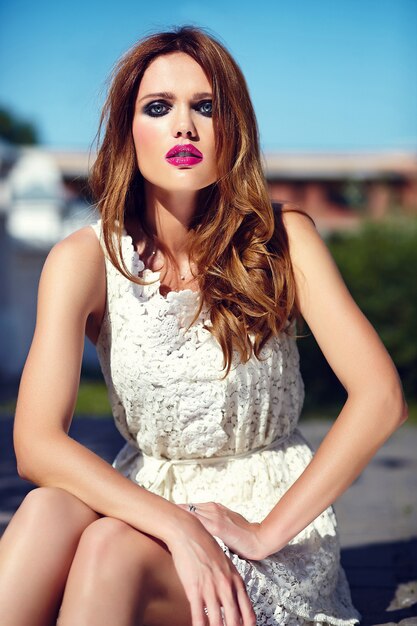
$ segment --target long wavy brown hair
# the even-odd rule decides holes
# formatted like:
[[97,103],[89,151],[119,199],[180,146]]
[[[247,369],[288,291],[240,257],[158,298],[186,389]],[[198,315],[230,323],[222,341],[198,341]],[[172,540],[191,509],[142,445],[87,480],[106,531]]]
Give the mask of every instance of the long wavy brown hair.
[[211,324],[206,327],[218,341],[223,351],[225,376],[230,372],[234,350],[238,351],[242,362],[246,362],[254,354],[260,359],[260,351],[270,337],[289,330],[292,320],[299,317],[294,276],[290,259],[288,241],[282,219],[281,205],[272,205],[261,163],[258,126],[245,79],[238,65],[224,46],[204,29],[191,26],[182,26],[167,32],[155,33],[141,40],[121,58],[113,70],[107,99],[104,105],[97,136],[98,154],[90,175],[90,184],[102,221],[104,243],[111,262],[126,278],[139,284],[148,284],[141,278],[131,273],[122,256],[121,241],[126,217],[134,217],[141,225],[143,231],[163,248],[163,244],[150,232],[145,220],[145,199],[143,179],[137,165],[132,133],[134,106],[140,82],[147,67],[158,56],[176,52],[186,53],[201,66],[211,84],[213,95],[212,113],[219,180],[199,192],[198,208],[189,229],[187,241],[190,261],[197,269],[196,277],[201,295],[199,307],[191,324],[198,318],[204,302],[209,310]]

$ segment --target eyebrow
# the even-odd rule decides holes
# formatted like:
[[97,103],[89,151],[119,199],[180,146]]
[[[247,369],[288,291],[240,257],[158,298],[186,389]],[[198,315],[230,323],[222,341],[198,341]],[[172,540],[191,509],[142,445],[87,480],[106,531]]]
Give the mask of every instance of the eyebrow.
[[[140,102],[146,98],[155,97],[169,99],[173,100],[175,99],[175,95],[171,92],[159,92],[155,93],[151,93],[144,96],[137,102]],[[208,97],[212,97],[212,93],[206,92],[196,92],[198,93],[194,93],[192,99],[196,99]]]

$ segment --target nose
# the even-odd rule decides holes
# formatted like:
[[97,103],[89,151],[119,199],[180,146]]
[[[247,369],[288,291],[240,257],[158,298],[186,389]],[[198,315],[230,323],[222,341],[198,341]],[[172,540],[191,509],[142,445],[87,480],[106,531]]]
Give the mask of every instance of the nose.
[[195,126],[189,108],[185,106],[181,107],[178,107],[177,114],[174,118],[173,126],[174,137],[183,136],[191,137],[197,134]]

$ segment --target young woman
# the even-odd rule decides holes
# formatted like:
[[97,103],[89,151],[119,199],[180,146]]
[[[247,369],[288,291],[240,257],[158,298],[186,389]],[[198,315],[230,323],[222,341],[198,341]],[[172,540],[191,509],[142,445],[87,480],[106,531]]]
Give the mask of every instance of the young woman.
[[[381,445],[406,419],[407,411],[396,369],[372,326],[354,303],[312,221],[303,213],[271,205],[261,167],[257,125],[244,77],[224,46],[200,28],[184,27],[143,38],[117,65],[103,114],[105,133],[90,179],[101,218],[55,245],[45,263],[40,282],[36,330],[20,384],[14,435],[19,474],[39,486],[27,495],[0,541],[0,623],[4,626],[45,626],[57,623],[61,626],[208,626],[329,624],[349,626],[359,621],[340,560],[337,526],[332,504],[357,477]],[[297,427],[304,392],[299,370],[294,323],[302,315],[349,396],[341,412],[315,455]],[[68,436],[78,388],[84,333],[96,344],[116,423],[127,441],[112,466]]]

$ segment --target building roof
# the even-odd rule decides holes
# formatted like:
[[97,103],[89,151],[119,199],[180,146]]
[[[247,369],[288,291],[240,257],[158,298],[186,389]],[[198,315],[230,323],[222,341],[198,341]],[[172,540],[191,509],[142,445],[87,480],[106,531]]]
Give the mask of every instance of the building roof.
[[338,152],[284,153],[274,152],[264,153],[264,166],[267,180],[294,179],[335,179],[346,178],[369,179],[392,177],[417,178],[417,152],[386,151],[388,152]]
[[[395,151],[380,152],[263,152],[262,159],[267,179],[271,181],[277,180],[318,179],[326,180],[351,178],[362,179],[397,178],[417,178],[417,152]],[[88,170],[95,160],[95,153],[91,151],[59,149],[41,146],[35,148],[53,157],[64,178],[68,179],[80,177],[87,178]]]

